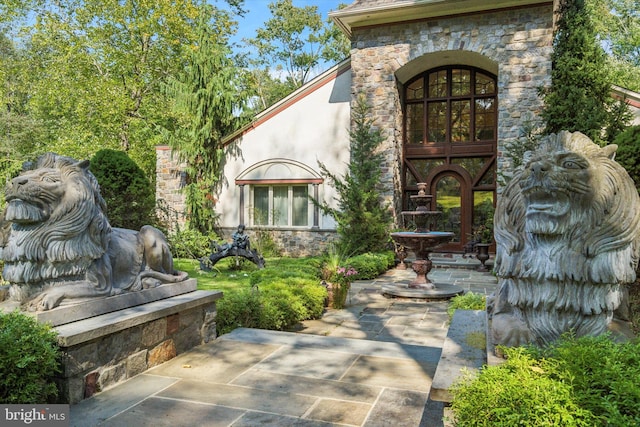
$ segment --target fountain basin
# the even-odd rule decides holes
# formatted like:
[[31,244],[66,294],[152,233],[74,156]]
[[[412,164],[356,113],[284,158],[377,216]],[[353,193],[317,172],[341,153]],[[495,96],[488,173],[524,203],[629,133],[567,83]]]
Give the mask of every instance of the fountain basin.
[[383,294],[393,296],[401,297],[435,299],[446,298],[450,298],[463,292],[461,288],[457,286],[448,284],[434,284],[427,276],[432,267],[432,262],[429,258],[429,253],[439,246],[452,240],[455,234],[451,232],[427,231],[425,232],[397,232],[391,233],[391,237],[397,244],[401,245],[415,253],[416,258],[412,263],[412,268],[417,275],[415,279],[407,283],[402,282],[391,285],[387,285],[383,286]]
[[435,248],[450,241],[454,237],[454,233],[448,232],[429,231],[427,232],[397,232],[391,233],[391,236],[394,241],[408,249],[414,251],[417,259],[428,259],[428,255]]

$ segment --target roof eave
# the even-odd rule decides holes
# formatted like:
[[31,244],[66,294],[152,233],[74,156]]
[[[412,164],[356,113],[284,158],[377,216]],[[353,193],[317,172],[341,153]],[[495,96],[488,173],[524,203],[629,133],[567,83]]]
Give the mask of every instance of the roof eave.
[[479,12],[514,7],[528,6],[547,3],[552,4],[554,0],[499,0],[491,2],[484,0],[408,0],[389,4],[354,9],[347,8],[329,12],[329,16],[342,31],[350,38],[354,27],[388,24],[400,22]]

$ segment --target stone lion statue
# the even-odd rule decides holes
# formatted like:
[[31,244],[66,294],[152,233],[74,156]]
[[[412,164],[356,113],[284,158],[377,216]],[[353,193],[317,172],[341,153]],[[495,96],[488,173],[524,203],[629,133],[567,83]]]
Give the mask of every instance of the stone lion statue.
[[34,168],[25,171],[8,184],[6,192],[7,205],[3,215],[0,236],[0,257],[4,262],[3,278],[10,283],[9,300],[26,305],[28,309],[49,310],[61,304],[73,303],[91,298],[109,296],[128,291],[135,291],[165,283],[181,282],[187,278],[187,273],[174,271],[172,258],[165,236],[156,228],[146,225],[139,231],[111,227],[104,212],[106,206],[95,177],[89,170],[89,161],[77,161],[71,158],[49,153],[41,157]]
[[572,330],[576,336],[599,335],[609,330],[619,333],[628,319],[628,302],[626,285],[635,282],[639,255],[640,219],[640,200],[632,179],[614,159],[617,146],[611,145],[601,148],[584,135],[564,131],[546,138],[535,152],[526,153],[524,165],[506,187],[496,210],[494,227],[497,250],[495,268],[500,284],[490,303],[489,311],[492,319],[492,335],[496,344],[515,346],[527,343],[544,345]]

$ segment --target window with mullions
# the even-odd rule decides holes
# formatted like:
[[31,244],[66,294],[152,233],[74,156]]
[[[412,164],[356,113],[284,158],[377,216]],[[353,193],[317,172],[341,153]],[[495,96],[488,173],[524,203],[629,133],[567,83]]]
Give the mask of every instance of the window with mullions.
[[264,186],[253,186],[253,216],[252,221],[253,225],[260,225],[280,227],[304,227],[309,225],[309,211],[308,185],[266,185]]
[[405,88],[405,139],[408,144],[436,144],[492,141],[496,140],[497,110],[496,80],[494,76],[474,68],[448,67],[427,72],[410,81]]

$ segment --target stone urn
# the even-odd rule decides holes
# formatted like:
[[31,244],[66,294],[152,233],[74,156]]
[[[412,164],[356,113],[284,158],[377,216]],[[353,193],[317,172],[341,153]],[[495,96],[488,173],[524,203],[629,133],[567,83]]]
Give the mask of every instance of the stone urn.
[[489,271],[485,264],[490,257],[489,252],[490,243],[476,243],[475,247],[477,251],[476,257],[481,263],[477,270],[483,272]]

